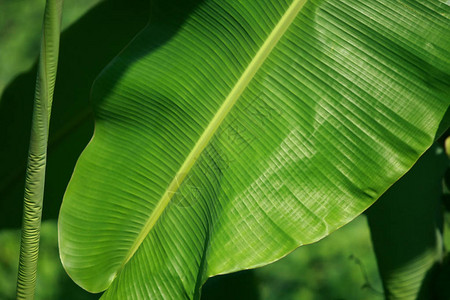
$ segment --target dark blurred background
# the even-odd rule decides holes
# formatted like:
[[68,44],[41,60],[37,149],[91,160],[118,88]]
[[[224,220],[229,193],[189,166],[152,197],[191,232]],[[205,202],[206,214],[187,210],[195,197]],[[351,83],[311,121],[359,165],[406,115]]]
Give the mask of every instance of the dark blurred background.
[[[383,299],[382,290],[365,217],[361,216],[352,222],[318,243],[301,247],[283,259],[264,268],[211,278],[205,285],[202,295],[203,299],[321,299],[331,300],[336,299]],[[40,39],[42,18],[45,0],[26,1],[22,0],[0,0],[0,95],[15,77],[31,68],[38,55]],[[41,249],[39,257],[36,299],[97,299],[100,295],[91,295],[75,285],[65,273],[60,263],[57,245],[57,227],[56,220],[51,219],[43,221],[41,235]],[[20,229],[0,228],[0,299],[14,299],[19,252]],[[64,4],[63,19],[63,30],[72,24],[91,8],[102,1],[96,0],[65,0]]]

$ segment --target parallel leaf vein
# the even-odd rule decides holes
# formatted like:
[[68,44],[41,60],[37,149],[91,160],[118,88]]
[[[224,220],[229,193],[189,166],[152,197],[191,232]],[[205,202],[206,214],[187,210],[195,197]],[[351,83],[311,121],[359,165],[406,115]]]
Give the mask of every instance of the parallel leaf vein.
[[307,1],[308,0],[294,0],[261,47],[258,51],[253,59],[243,73],[211,121],[206,128],[180,168],[177,174],[171,182],[142,229],[129,251],[121,267],[116,274],[120,271],[133,256],[156,223],[170,202],[174,194],[178,190],[186,176],[194,165],[200,155],[213,137],[218,128],[249,84],[266,59],[295,19]]

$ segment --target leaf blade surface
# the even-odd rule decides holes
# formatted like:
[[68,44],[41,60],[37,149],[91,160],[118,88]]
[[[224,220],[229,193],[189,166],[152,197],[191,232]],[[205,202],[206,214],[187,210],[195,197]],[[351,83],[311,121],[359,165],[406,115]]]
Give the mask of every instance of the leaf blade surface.
[[[396,2],[393,10],[404,18],[390,14],[385,1],[310,1],[302,8],[235,98],[235,102],[216,124],[217,117],[274,31],[299,1],[261,1],[233,2],[205,1],[188,3],[179,9],[160,3],[165,15],[154,19],[98,78],[93,91],[96,115],[95,135],[79,161],[63,202],[60,218],[60,245],[62,261],[71,276],[86,289],[93,291],[108,290],[103,297],[134,297],[192,298],[208,276],[266,264],[285,255],[300,245],[316,241],[348,222],[364,210],[404,173],[431,144],[448,104],[448,64],[445,34],[448,23],[435,21],[441,6],[415,1],[411,12]],[[432,25],[438,31],[423,43],[420,35],[426,25]],[[414,21],[415,6],[421,6],[420,22]],[[405,29],[414,22],[424,26]]]

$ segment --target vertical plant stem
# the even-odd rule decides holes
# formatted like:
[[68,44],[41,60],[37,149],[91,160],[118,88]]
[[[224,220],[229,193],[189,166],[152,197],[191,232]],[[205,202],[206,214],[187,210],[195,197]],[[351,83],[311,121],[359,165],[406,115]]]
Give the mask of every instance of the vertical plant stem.
[[36,285],[36,275],[39,246],[41,219],[44,190],[48,135],[51,109],[57,68],[62,4],[62,0],[47,0],[45,9],[41,41],[40,55],[36,85],[28,159],[24,197],[24,206],[18,278],[17,283],[17,299],[33,299]]

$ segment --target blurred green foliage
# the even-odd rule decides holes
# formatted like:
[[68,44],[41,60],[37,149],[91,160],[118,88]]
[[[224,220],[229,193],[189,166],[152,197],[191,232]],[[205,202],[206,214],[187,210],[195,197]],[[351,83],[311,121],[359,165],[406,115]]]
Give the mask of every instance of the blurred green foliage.
[[[45,4],[45,0],[36,0],[32,1],[18,0],[0,0],[0,95],[6,86],[15,76],[31,67],[37,57],[39,50],[42,20]],[[62,27],[63,30],[75,21],[90,8],[101,0],[66,0],[64,4]]]
[[[381,282],[378,276],[375,258],[372,249],[365,217],[361,216],[321,241],[317,243],[301,247],[280,261],[256,270],[221,276],[216,277],[208,280],[203,291],[202,299],[211,300],[229,299],[300,300],[338,300],[383,299]],[[75,285],[65,272],[59,260],[57,245],[57,226],[56,221],[50,220],[43,223],[41,233],[41,248],[39,258],[36,300],[69,299],[97,299],[100,295],[91,295]],[[2,230],[0,234],[0,300],[14,299],[19,250],[20,230]]]
[[366,221],[365,216],[360,216],[349,224],[317,243],[301,247],[280,261],[257,270],[257,276],[260,281],[261,299],[273,300],[278,299],[297,299],[302,300],[317,299],[330,300],[344,299],[348,300],[357,299],[383,299],[381,283],[378,274],[377,267],[370,240],[370,236]]
[[[99,295],[91,295],[77,286],[72,281],[65,272],[59,260],[59,255],[57,245],[57,228],[56,221],[47,221],[42,224],[41,235],[40,250],[38,264],[38,274],[36,290],[36,299],[48,300],[55,299],[81,300],[84,299],[97,299]],[[0,233],[0,299],[3,300],[15,299],[16,280],[18,269],[18,265],[20,238],[20,230],[2,230]]]

